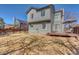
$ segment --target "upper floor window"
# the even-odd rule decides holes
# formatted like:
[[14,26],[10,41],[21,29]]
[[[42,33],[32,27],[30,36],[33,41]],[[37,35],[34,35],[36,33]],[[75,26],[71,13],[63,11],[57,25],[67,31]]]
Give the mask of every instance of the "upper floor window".
[[41,12],[41,16],[45,16],[45,10],[42,10]]
[[58,19],[60,14],[56,13],[55,14],[55,19]]
[[32,13],[31,16],[32,20],[34,16]]

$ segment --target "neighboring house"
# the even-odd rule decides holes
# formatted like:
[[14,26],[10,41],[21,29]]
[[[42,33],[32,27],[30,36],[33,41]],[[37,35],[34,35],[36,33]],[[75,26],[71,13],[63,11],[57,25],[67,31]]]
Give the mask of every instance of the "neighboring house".
[[11,24],[6,24],[4,28],[5,29],[10,29],[15,27]]
[[4,29],[5,24],[3,18],[0,18],[0,29]]
[[55,11],[54,5],[48,5],[42,8],[31,8],[28,10],[26,14],[27,14],[27,20],[29,24],[29,32],[43,33],[56,32],[63,32],[64,30],[64,23],[63,25],[64,17],[64,12],[63,11],[65,10],[61,10]]
[[77,24],[76,23],[77,20],[70,19],[66,19],[63,23],[65,26],[64,30],[65,29],[64,31],[68,33],[71,33],[73,29],[73,26],[74,28]]
[[18,19],[15,18],[14,21],[14,25],[15,29],[23,30],[27,31],[28,29],[28,25],[26,21]]
[[74,24],[72,27],[72,33],[78,34],[79,36],[79,24]]

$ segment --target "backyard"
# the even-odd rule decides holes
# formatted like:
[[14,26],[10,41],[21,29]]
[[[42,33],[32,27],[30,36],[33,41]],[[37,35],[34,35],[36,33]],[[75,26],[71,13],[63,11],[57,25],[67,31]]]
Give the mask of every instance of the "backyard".
[[32,33],[21,32],[18,32],[14,33],[10,33],[7,35],[0,36],[0,54],[3,55],[9,55],[7,54],[12,55],[65,55],[65,54],[69,55],[78,54],[79,52],[79,37],[78,36],[76,37],[73,36],[69,37],[55,36],[50,36],[42,34]]

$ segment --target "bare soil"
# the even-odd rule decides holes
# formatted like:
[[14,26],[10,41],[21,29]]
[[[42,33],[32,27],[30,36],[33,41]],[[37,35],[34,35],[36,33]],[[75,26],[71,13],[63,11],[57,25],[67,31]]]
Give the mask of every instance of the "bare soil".
[[18,32],[16,33],[12,33],[7,35],[1,36],[0,37],[0,54],[3,55],[75,55],[79,54],[79,37],[78,36],[76,37],[72,36],[70,37],[56,36],[50,36],[42,34],[30,33],[22,32]]

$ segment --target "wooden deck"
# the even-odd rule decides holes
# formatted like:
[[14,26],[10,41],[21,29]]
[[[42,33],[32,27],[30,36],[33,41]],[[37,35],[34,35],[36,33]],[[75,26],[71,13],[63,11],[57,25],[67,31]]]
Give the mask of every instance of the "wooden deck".
[[55,36],[66,37],[74,37],[79,36],[77,34],[69,33],[47,33],[47,35],[51,36]]

